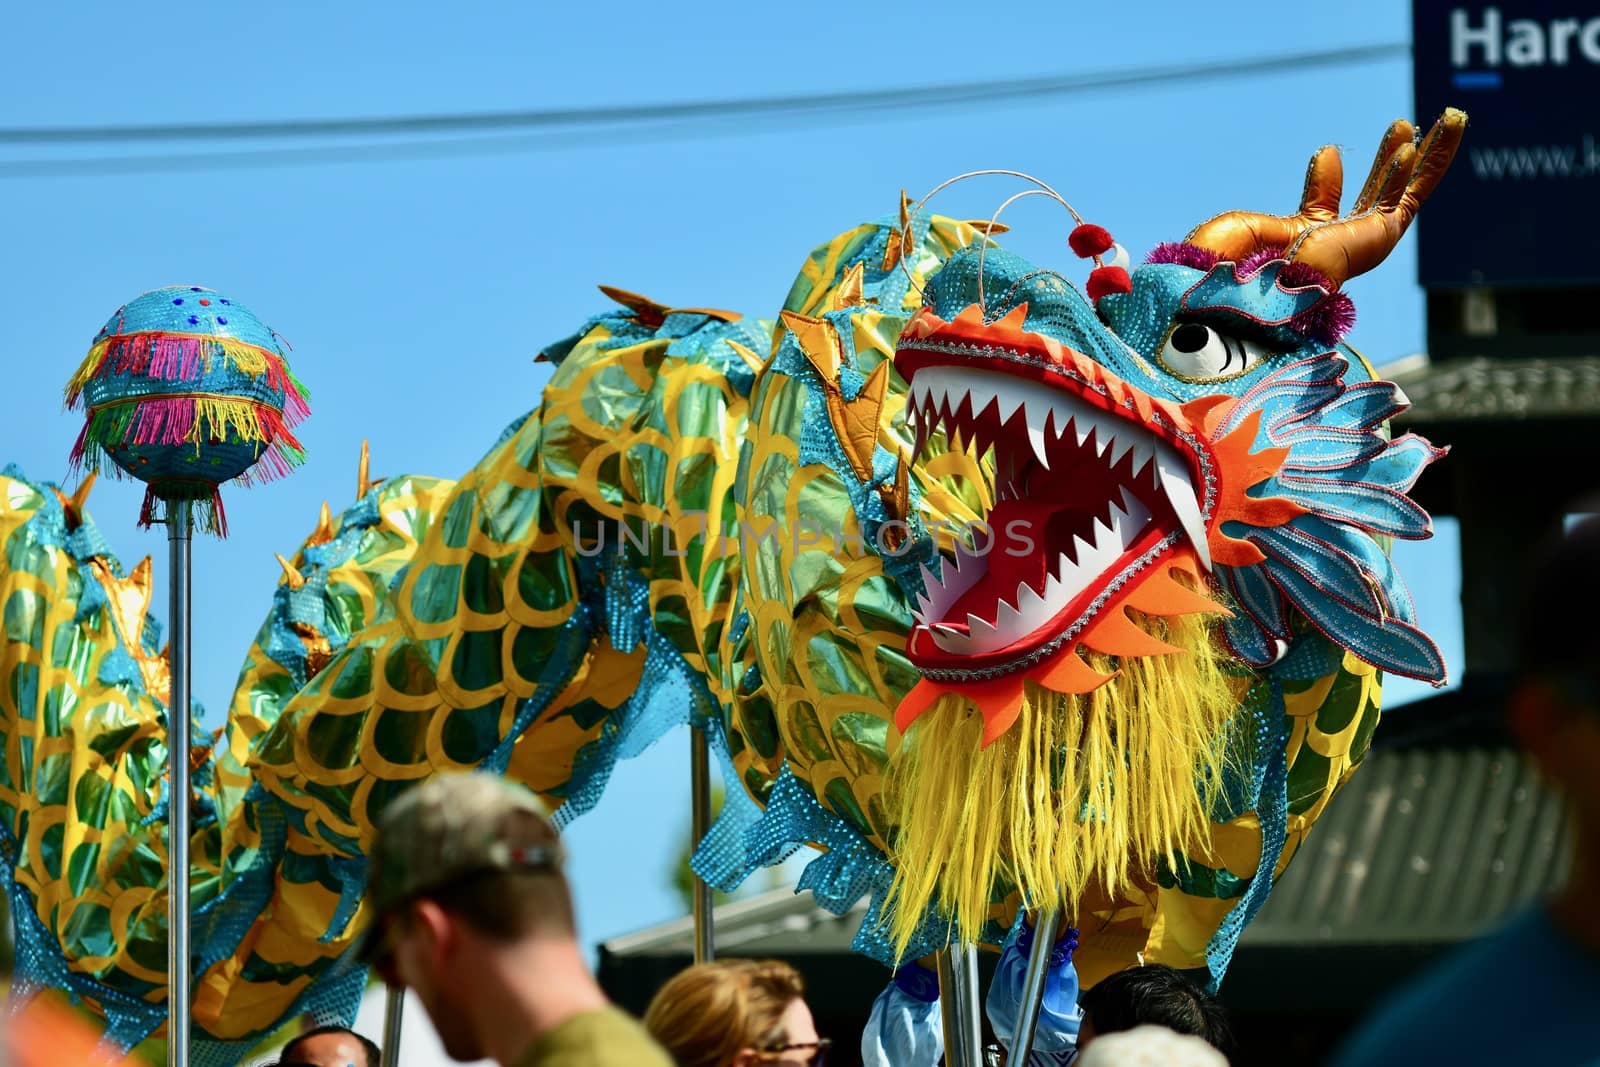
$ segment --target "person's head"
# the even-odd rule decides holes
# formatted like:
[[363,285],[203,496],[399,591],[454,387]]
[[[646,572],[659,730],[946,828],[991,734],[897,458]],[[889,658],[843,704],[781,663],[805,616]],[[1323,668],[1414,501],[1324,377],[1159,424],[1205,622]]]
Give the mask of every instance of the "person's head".
[[1159,1026],[1179,1034],[1192,1035],[1225,1053],[1229,1053],[1232,1045],[1231,1029],[1222,1005],[1206,994],[1179,971],[1165,965],[1145,965],[1112,974],[1085,992],[1079,1001],[1082,1014],[1077,1047],[1084,1050],[1094,1039],[1109,1033],[1129,1031],[1143,1025]]
[[820,1064],[829,1044],[820,1039],[805,1001],[803,981],[795,970],[781,961],[732,959],[697,965],[677,974],[656,995],[645,1014],[645,1027],[670,1053],[679,1067],[756,1067],[763,1064],[785,1067]]
[[1104,1035],[1075,1062],[1075,1067],[1227,1067],[1228,1060],[1216,1048],[1195,1036],[1178,1034],[1164,1027],[1147,1024],[1126,1031]]
[[277,1067],[381,1067],[381,1050],[373,1041],[347,1028],[336,1026],[322,1026],[300,1034],[283,1047]]
[[1590,517],[1574,525],[1537,555],[1524,591],[1517,627],[1517,675],[1509,705],[1510,726],[1519,744],[1569,797],[1581,831],[1591,842],[1600,839],[1600,629],[1584,616],[1588,608],[1600,602],[1600,517]]
[[486,1054],[472,1024],[486,987],[517,952],[560,941],[577,953],[575,921],[569,888],[561,871],[562,853],[559,838],[530,791],[488,773],[447,773],[432,778],[396,799],[381,816],[371,862],[368,896],[374,916],[357,951],[391,985],[412,988],[428,1012],[448,1053],[458,1060],[477,1060]]

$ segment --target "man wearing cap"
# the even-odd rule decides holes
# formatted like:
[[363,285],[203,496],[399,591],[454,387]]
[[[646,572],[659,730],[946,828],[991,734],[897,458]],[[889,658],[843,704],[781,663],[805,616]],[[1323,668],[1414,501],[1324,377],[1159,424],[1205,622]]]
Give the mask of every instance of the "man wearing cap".
[[636,1021],[609,1003],[588,969],[578,942],[570,892],[561,870],[561,841],[531,793],[494,775],[450,773],[436,776],[395,800],[382,815],[373,854],[368,897],[374,918],[361,935],[356,951],[392,985],[412,989],[423,1003],[448,1054],[458,1062],[491,1058],[505,1067],[672,1067],[670,1060]]

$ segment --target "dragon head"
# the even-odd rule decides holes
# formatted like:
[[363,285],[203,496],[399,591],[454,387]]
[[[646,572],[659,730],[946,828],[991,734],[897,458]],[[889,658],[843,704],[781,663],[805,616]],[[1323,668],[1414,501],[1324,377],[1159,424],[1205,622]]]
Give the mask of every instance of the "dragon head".
[[[1429,537],[1429,517],[1404,495],[1440,450],[1411,434],[1392,440],[1385,424],[1407,401],[1342,341],[1355,316],[1343,283],[1383,261],[1451,162],[1466,116],[1450,111],[1418,146],[1409,122],[1392,125],[1351,214],[1340,218],[1340,155],[1327,147],[1312,159],[1299,212],[1285,217],[1233,211],[1208,221],[1131,272],[1101,264],[1084,293],[1061,277],[981,240],[955,253],[931,277],[897,344],[893,365],[907,383],[907,426],[925,463],[928,449],[963,451],[992,473],[992,502],[978,531],[923,571],[906,654],[921,676],[895,712],[906,742],[897,758],[899,899],[913,915],[936,900],[968,935],[1000,882],[1039,904],[1075,904],[1096,884],[1115,896],[1154,859],[1203,854],[1219,788],[1225,788],[1240,697],[1303,641],[1330,644],[1377,669],[1442,682],[1445,666],[1388,559],[1384,539]],[[1111,251],[1109,235],[1080,223],[1072,245],[1083,256]],[[896,915],[903,944],[914,919]]]
[[[1413,607],[1378,538],[1430,535],[1428,516],[1404,496],[1424,467],[1443,453],[1412,434],[1391,441],[1384,424],[1407,403],[1397,386],[1381,381],[1343,339],[1355,316],[1343,282],[1382,261],[1445,169],[1462,133],[1465,116],[1451,111],[1416,149],[1408,122],[1392,126],[1350,218],[1339,220],[1340,156],[1329,147],[1313,157],[1300,212],[1288,218],[1232,212],[1200,225],[1180,244],[1162,245],[1121,284],[1093,301],[1058,275],[996,248],[970,247],[954,255],[933,278],[898,344],[894,364],[908,383],[908,415],[920,452],[934,433],[980,457],[992,452],[994,498],[980,544],[961,544],[937,575],[927,570],[907,652],[927,680],[900,706],[902,728],[946,690],[985,687],[986,742],[1007,728],[1026,678],[1063,693],[1084,693],[1107,680],[1080,655],[1143,656],[1172,650],[1129,621],[1124,608],[1158,616],[1224,610],[1223,640],[1236,659],[1267,668],[1288,650],[1296,614],[1368,664],[1407,676],[1440,681],[1445,670],[1437,648],[1415,626]],[[1207,583],[1223,594],[1218,603],[1203,595]]]

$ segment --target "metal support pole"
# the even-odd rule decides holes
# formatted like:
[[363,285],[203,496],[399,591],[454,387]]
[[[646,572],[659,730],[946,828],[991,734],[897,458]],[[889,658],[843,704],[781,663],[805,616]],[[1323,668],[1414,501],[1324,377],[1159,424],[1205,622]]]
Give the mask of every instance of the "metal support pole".
[[948,1067],[983,1067],[981,1007],[979,997],[976,945],[946,947],[938,953],[938,974],[945,1041],[945,1062]]
[[398,1067],[400,1060],[400,1053],[404,999],[404,989],[391,986],[387,986],[381,1050],[382,1054],[382,1067]]
[[187,1067],[189,1060],[191,1010],[190,939],[190,823],[191,553],[192,515],[188,501],[169,501],[167,520],[170,565],[169,598],[171,687],[168,708],[169,787],[168,802],[168,908],[169,950],[168,1007],[168,1067]]
[[1041,1007],[1045,980],[1049,967],[1049,962],[1060,928],[1060,911],[1050,911],[1039,914],[1034,929],[1010,1057],[1017,1063],[1026,1063],[1030,1055]]
[[[708,741],[704,733],[698,726],[691,725],[692,833],[694,848],[698,848],[709,830],[711,821],[711,797]],[[693,878],[694,956],[695,963],[708,962],[714,958],[713,904],[711,887],[696,874]]]

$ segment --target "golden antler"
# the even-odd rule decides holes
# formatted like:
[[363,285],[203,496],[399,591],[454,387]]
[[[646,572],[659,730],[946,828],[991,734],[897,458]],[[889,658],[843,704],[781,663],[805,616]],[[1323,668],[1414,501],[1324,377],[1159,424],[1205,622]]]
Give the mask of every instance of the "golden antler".
[[1287,258],[1315,268],[1339,284],[1375,267],[1394,248],[1417,212],[1447,170],[1464,134],[1467,116],[1457,109],[1447,109],[1418,148],[1415,127],[1405,119],[1394,122],[1383,136],[1372,167],[1349,216],[1339,219],[1343,174],[1338,148],[1326,145],[1311,158],[1299,211],[1290,217],[1238,211],[1226,212],[1197,227],[1185,240],[1235,262],[1264,247],[1288,248]]

